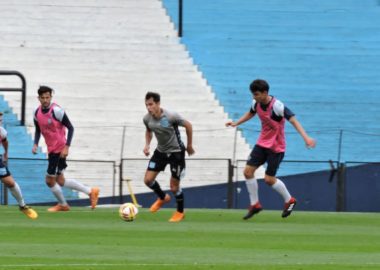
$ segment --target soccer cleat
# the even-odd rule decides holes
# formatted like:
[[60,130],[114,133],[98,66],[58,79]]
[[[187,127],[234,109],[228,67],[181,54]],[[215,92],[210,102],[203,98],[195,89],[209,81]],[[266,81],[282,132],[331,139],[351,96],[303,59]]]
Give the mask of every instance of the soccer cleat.
[[97,206],[99,194],[99,188],[95,187],[90,189],[92,190],[91,191],[89,195],[90,196],[91,208],[93,209]]
[[69,211],[70,209],[69,205],[64,205],[58,204],[54,206],[50,208],[49,207],[47,211],[50,212],[56,212],[65,211]]
[[176,211],[169,220],[169,222],[178,222],[182,221],[185,217],[185,214],[182,212],[180,212]]
[[263,209],[260,203],[261,202],[257,202],[255,205],[251,205],[248,209],[248,213],[242,218],[245,220],[249,219],[256,214],[258,214]]
[[37,219],[38,217],[38,213],[29,206],[25,205],[24,206],[20,206],[19,209],[22,212],[29,218],[32,219]]
[[286,203],[285,204],[284,209],[282,213],[282,217],[285,218],[289,216],[292,212],[297,202],[295,198],[294,197],[290,197],[292,198]]
[[150,208],[150,212],[156,212],[166,203],[170,201],[171,197],[167,194],[166,193],[164,199],[162,199],[158,198],[152,205]]

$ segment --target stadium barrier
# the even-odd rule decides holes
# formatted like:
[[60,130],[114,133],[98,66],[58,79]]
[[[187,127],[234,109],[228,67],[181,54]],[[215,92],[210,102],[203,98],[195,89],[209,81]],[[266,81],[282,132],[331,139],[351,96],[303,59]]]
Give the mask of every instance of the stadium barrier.
[[[298,210],[319,211],[380,212],[380,162],[354,162],[322,161],[284,160],[278,172],[278,177],[284,181],[291,193],[295,195],[300,202],[297,206]],[[245,208],[249,204],[249,200],[242,173],[246,160],[237,160],[234,165],[231,159],[198,159],[188,158],[187,163],[186,176],[181,185],[187,194],[186,201],[187,207],[200,208]],[[134,201],[145,206],[152,201],[153,193],[144,185],[143,181],[148,159],[137,159],[127,158],[119,162],[99,160],[68,160],[69,166],[64,175],[68,178],[74,178],[89,186],[97,185],[102,189],[100,204],[118,204],[127,201]],[[21,187],[26,201],[32,204],[46,204],[54,201],[50,191],[46,187],[44,181],[47,165],[47,159],[10,158],[8,164],[14,177]],[[267,209],[277,209],[282,207],[280,196],[260,180],[260,200]],[[166,171],[159,174],[157,179],[165,190],[169,190],[170,170]],[[1,204],[7,205],[9,201],[14,200],[2,183],[0,195]],[[89,199],[85,196],[81,197],[76,194],[65,194],[70,202],[76,201],[80,205],[85,205]],[[309,166],[309,172],[305,173],[299,167]],[[292,171],[292,174],[282,174],[282,167],[286,167],[286,172]],[[125,184],[129,184],[128,190],[124,190]],[[215,178],[215,171],[219,173]],[[321,164],[325,169],[321,170]]]

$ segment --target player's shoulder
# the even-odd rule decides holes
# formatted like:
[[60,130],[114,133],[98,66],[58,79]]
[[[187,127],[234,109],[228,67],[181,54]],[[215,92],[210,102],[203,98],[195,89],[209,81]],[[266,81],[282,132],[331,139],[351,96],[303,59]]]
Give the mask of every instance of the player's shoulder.
[[251,110],[254,112],[256,112],[257,103],[255,99],[253,99],[251,105]]
[[273,104],[273,108],[276,109],[283,109],[285,107],[284,103],[280,100],[276,98],[273,99],[275,99]]
[[55,103],[52,103],[51,107],[52,106],[53,107],[53,111],[56,112],[62,112],[63,111],[64,113],[64,109],[59,105]]
[[148,113],[144,115],[143,120],[143,122],[147,127],[151,121],[152,123],[153,116],[149,113]]
[[150,118],[151,120],[151,115],[148,113],[144,115],[143,120],[144,122],[149,121]]
[[170,115],[168,116],[173,115],[178,113],[176,112],[175,111],[162,108],[162,113],[165,115]]

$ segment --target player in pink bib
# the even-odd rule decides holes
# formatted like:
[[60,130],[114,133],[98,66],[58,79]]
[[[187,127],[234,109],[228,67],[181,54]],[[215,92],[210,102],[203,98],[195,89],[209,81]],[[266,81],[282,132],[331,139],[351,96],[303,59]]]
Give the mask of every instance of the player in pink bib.
[[[49,87],[45,86],[41,86],[38,90],[38,98],[41,104],[35,111],[34,116],[35,132],[34,145],[32,151],[33,153],[37,153],[40,136],[42,134],[45,140],[48,152],[48,166],[46,178],[46,183],[58,201],[58,204],[48,209],[49,212],[68,211],[70,208],[62,192],[61,187],[66,187],[86,194],[90,196],[91,206],[92,210],[96,207],[98,200],[99,192],[99,188],[89,188],[78,181],[74,179],[65,179],[63,172],[67,166],[66,159],[69,153],[69,149],[74,132],[74,128],[64,110],[56,104],[51,102],[53,90]],[[66,138],[66,128],[69,131]]]
[[226,123],[226,126],[230,126],[235,127],[251,119],[257,114],[261,122],[261,131],[256,144],[251,152],[244,171],[245,178],[250,200],[250,205],[247,213],[242,219],[248,219],[262,210],[262,207],[259,201],[257,180],[254,176],[256,169],[265,163],[267,163],[264,180],[270,186],[281,195],[284,200],[285,204],[282,216],[284,218],[290,215],[297,202],[295,198],[291,196],[285,185],[280,179],[276,178],[276,174],[285,152],[286,147],[284,127],[285,129],[285,120],[289,121],[303,138],[307,147],[312,149],[316,144],[315,140],[309,137],[291,110],[286,107],[283,103],[274,97],[269,95],[269,85],[265,80],[257,79],[252,82],[250,86],[250,90],[253,95],[253,101],[250,110],[246,113],[236,122],[231,121]]

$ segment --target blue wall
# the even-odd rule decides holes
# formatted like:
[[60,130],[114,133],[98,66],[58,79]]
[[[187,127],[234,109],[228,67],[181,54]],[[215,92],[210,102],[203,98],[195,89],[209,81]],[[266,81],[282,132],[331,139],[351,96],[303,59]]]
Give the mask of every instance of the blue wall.
[[[357,1],[353,0],[344,1],[262,0],[258,1],[244,0],[184,0],[184,26],[182,42],[186,47],[231,118],[237,119],[250,107],[251,99],[248,87],[253,79],[260,77],[268,80],[271,86],[271,92],[293,110],[303,125],[318,142],[318,147],[312,151],[305,150],[303,141],[290,124],[286,126],[288,147],[285,159],[331,160],[380,161],[380,127],[379,123],[380,107],[380,7],[378,1],[370,0]],[[255,119],[243,125],[243,133],[252,147],[255,143],[260,129],[259,120]],[[177,25],[177,0],[162,0],[175,25]],[[342,147],[339,153],[340,130],[343,130]],[[305,167],[304,172],[310,171]]]
[[[291,194],[297,198],[298,203],[295,209],[305,211],[336,211],[337,207],[337,180],[335,175],[332,182],[329,181],[330,175],[330,170],[299,175],[280,177],[286,184]],[[380,212],[380,179],[379,175],[380,167],[380,163],[351,167],[347,167],[346,172],[345,198],[344,211],[353,212]],[[220,184],[201,187],[187,188],[184,189],[186,208],[227,208],[227,184]],[[282,210],[284,203],[279,194],[261,180],[259,180],[259,197],[264,209],[271,210]],[[246,209],[249,205],[249,198],[244,181],[239,181],[234,184],[234,199],[233,208],[242,209]],[[153,192],[143,194],[137,194],[137,201],[145,207],[149,207],[155,201],[156,197]],[[175,202],[173,198],[170,203],[164,207],[175,208]],[[130,196],[125,196],[124,201],[131,201]]]

